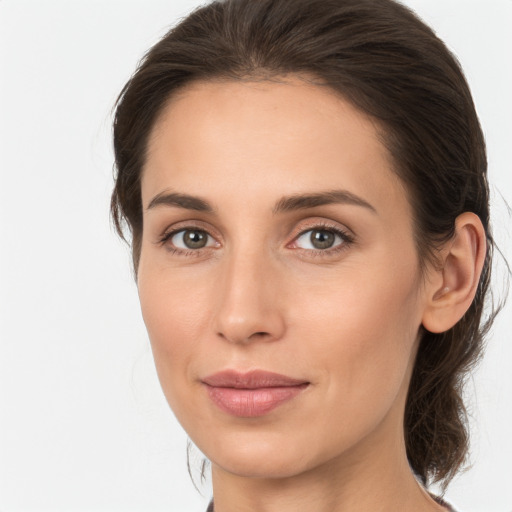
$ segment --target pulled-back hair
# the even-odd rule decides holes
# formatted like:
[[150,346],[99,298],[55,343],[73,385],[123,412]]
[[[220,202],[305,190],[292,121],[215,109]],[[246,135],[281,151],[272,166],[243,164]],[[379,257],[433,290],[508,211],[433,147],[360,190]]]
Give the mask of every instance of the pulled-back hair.
[[413,471],[425,485],[436,481],[446,486],[465,461],[468,450],[468,432],[466,412],[461,395],[465,377],[479,358],[484,336],[491,322],[482,322],[483,307],[489,284],[493,240],[490,234],[486,153],[484,139],[468,86],[457,60],[429,28],[404,6],[391,0],[227,0],[215,1],[197,9],[166,34],[146,55],[118,98],[114,126],[114,145],[117,174],[111,205],[112,218],[119,233],[127,226],[130,231],[135,274],[139,263],[142,233],[141,173],[145,162],[149,133],[172,94],[193,81],[224,80],[261,80],[278,79],[288,74],[303,76],[337,92],[376,121],[383,142],[391,154],[395,171],[406,186],[414,217],[416,247],[423,269],[426,262],[435,263],[437,248],[453,236],[456,217],[464,212],[474,212],[481,220],[487,236],[487,252],[475,299],[462,319],[449,331],[437,335],[423,329],[405,408],[404,431],[408,460]]

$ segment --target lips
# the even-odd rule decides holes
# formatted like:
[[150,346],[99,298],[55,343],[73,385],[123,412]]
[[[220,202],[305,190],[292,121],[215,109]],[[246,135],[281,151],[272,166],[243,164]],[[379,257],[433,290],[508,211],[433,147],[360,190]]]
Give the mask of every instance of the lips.
[[212,402],[223,411],[234,416],[245,417],[254,417],[263,415],[269,412],[299,395],[309,384],[307,380],[293,378],[276,373],[259,370],[255,370],[245,373],[234,370],[226,370],[206,377],[202,381]]

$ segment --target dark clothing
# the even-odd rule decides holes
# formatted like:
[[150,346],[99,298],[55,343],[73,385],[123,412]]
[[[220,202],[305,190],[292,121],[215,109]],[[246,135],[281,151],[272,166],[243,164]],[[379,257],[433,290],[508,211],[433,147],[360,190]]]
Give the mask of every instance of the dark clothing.
[[[431,497],[439,504],[445,507],[446,508],[448,512],[457,512],[451,506],[442,499],[435,496]],[[213,501],[212,499],[206,511],[207,512],[214,512]]]
[[[447,509],[448,512],[456,512],[454,508],[449,504],[447,503],[441,498],[431,495],[434,500],[439,504],[443,506]],[[213,501],[212,503],[212,512],[213,512]]]

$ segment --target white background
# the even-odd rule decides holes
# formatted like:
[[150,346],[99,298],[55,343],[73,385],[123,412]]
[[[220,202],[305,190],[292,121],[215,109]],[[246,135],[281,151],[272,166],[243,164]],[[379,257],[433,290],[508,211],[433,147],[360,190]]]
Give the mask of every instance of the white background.
[[[0,511],[203,511],[210,491],[202,498],[191,484],[186,468],[186,437],[166,405],[158,385],[132,279],[128,249],[117,240],[109,224],[108,205],[112,185],[111,106],[142,54],[178,20],[200,1],[84,0],[0,0]],[[499,192],[512,204],[511,152],[512,76],[512,2],[508,0],[408,0],[408,4],[430,23],[459,57],[467,74],[488,142],[491,180],[494,188],[496,234],[511,263],[510,220]],[[512,309],[510,301],[493,332],[484,362],[474,377],[469,393],[473,417],[472,469],[453,483],[446,497],[462,512],[512,512],[512,343]]]

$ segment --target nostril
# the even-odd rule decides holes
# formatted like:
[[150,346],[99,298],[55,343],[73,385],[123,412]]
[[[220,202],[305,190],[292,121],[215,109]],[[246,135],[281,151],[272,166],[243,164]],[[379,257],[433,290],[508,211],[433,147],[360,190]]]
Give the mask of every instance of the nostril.
[[266,332],[256,332],[251,336],[260,337],[258,336],[264,337],[262,336],[267,336],[270,334]]
[[231,336],[221,331],[216,334],[220,337],[228,341],[237,342],[241,342],[245,343],[262,339],[263,340],[267,339],[272,338],[271,332],[262,331],[258,331],[254,332],[248,336],[243,336],[235,333],[231,333]]

